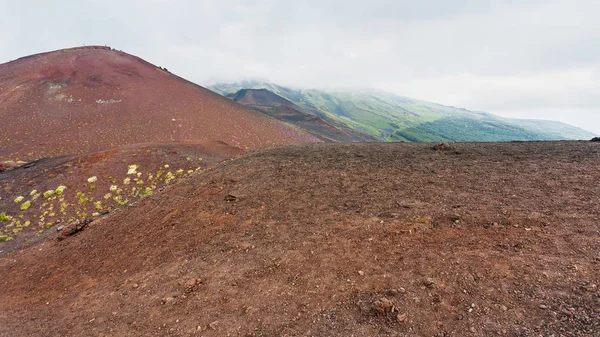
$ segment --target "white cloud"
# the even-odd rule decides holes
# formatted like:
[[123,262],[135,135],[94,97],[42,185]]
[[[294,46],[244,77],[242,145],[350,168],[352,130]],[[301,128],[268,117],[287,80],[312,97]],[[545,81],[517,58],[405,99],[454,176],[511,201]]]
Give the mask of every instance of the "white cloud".
[[212,79],[265,78],[288,85],[309,86],[380,87],[399,94],[477,110],[531,117],[547,114],[561,120],[582,120],[577,124],[600,133],[596,117],[600,113],[600,84],[600,21],[596,18],[600,10],[600,2],[593,0],[503,0],[481,1],[459,0],[375,0],[371,1],[325,0],[289,1],[263,0],[200,1],[186,0],[160,1],[91,0],[54,2],[38,0],[0,1],[0,63],[37,52],[88,44],[108,45],[139,56],[200,84]]

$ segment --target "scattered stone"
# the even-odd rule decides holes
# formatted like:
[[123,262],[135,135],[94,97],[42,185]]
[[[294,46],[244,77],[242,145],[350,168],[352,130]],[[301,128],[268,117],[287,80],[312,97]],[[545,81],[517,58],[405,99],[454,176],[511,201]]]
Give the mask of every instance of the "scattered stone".
[[504,305],[501,305],[500,308],[501,310],[506,311],[509,309]]
[[361,276],[364,276],[365,274],[365,272],[361,270],[359,272],[358,270],[358,274]]
[[372,305],[373,310],[377,313],[382,314],[391,313],[389,312],[394,312],[395,308],[395,307],[394,303],[390,300],[384,297],[381,297],[373,302]]
[[446,143],[440,143],[433,146],[433,150],[440,151],[446,151],[451,149],[450,145]]
[[538,306],[540,307],[538,308],[542,309],[546,309],[549,307],[546,305],[542,304]]
[[429,288],[432,288],[436,286],[436,281],[433,279],[429,277],[428,277],[424,279],[423,282],[424,285]]
[[216,330],[218,326],[218,321],[215,321],[211,323],[207,326],[212,330]]
[[163,305],[164,304],[175,304],[176,300],[176,298],[172,297],[167,297],[165,298],[161,301]]
[[400,323],[406,322],[407,318],[407,314],[402,314],[398,313],[396,317],[397,321]]
[[63,225],[58,226],[56,228],[57,232],[59,232],[66,226]]
[[582,288],[587,291],[591,292],[595,292],[597,289],[598,288],[596,284],[590,284],[588,285],[584,285]]
[[194,278],[189,280],[184,283],[185,292],[187,293],[192,292],[195,288],[200,282],[200,280]]
[[133,289],[137,289],[139,286],[140,285],[136,283],[135,282],[132,286]]
[[477,329],[474,327],[472,327],[468,330],[473,333],[477,333]]
[[228,194],[225,198],[224,200],[227,202],[236,202],[238,201],[238,197],[234,195],[230,194]]
[[90,218],[86,218],[88,219],[82,220],[84,221],[78,220],[62,228],[56,238],[59,241],[61,241],[80,232],[88,225],[94,220]]
[[393,296],[397,296],[397,295],[406,293],[406,290],[403,288],[401,287],[397,289],[389,289],[384,292],[386,294],[384,295]]
[[5,162],[0,162],[0,172],[3,172],[17,168],[25,164],[25,162],[21,161],[3,161]]

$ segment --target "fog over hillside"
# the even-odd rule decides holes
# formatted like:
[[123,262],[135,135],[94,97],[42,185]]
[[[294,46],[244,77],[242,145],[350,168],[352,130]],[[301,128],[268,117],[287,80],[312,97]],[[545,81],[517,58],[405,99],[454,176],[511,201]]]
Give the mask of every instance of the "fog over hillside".
[[369,87],[423,100],[497,114],[506,117],[546,119],[562,121],[600,134],[600,64],[599,53],[600,25],[596,13],[600,12],[600,2],[592,0],[554,1],[520,0],[508,1],[428,0],[418,2],[405,0],[376,0],[368,2],[329,0],[293,2],[270,0],[253,1],[235,0],[226,2],[212,1],[103,1],[51,2],[35,0],[31,1],[1,1],[0,6],[0,63],[39,52],[90,44],[108,45],[142,57],[199,84],[208,85],[213,81],[231,81],[249,78],[263,78],[286,86],[317,87]]

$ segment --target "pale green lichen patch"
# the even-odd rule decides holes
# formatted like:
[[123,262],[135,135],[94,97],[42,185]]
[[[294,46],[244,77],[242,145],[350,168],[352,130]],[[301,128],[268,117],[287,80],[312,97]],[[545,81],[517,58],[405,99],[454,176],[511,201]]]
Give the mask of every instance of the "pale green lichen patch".
[[[104,178],[95,175],[83,180],[78,191],[64,185],[60,185],[54,189],[49,189],[45,192],[29,189],[20,193],[27,193],[13,199],[22,212],[12,217],[5,213],[0,213],[0,235],[4,233],[7,239],[17,239],[15,235],[25,230],[39,235],[43,231],[58,223],[69,223],[90,216],[94,216],[126,206],[131,200],[144,198],[153,194],[157,186],[169,184],[200,169],[197,165],[188,164],[183,167],[166,164],[162,164],[150,172],[140,172],[140,164],[127,165],[127,174],[106,177],[108,185],[99,184]],[[11,187],[6,185],[3,190],[10,193]],[[41,199],[39,203],[34,200]],[[102,190],[109,186],[108,190]]]
[[31,201],[27,200],[29,201],[25,201],[22,205],[21,203],[20,209],[23,211],[29,209],[29,208],[31,205]]
[[130,165],[128,166],[128,170],[127,174],[130,175],[132,175],[138,173],[137,171],[137,167],[138,169],[139,165],[132,164],[134,165]]
[[54,192],[56,193],[54,194],[61,195],[67,188],[67,187],[63,185],[59,186],[58,186]]
[[12,219],[12,216],[8,216],[5,212],[1,213],[0,214],[0,221],[5,222],[6,222]]

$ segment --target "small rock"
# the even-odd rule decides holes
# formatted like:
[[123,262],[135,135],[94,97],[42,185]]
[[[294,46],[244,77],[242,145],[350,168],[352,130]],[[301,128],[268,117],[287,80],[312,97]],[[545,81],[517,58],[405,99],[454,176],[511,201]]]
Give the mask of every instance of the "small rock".
[[366,275],[365,274],[365,272],[361,270],[357,272],[359,273],[358,274],[362,276]]
[[137,289],[139,286],[139,284],[135,283],[132,285],[132,288]]
[[57,232],[61,231],[64,227],[64,225],[61,225],[56,227]]
[[167,297],[162,300],[162,304],[174,304],[176,300],[174,297]]
[[397,289],[389,289],[385,291],[385,295],[392,296],[397,296],[397,295],[406,293],[406,290],[403,288],[401,287]]
[[440,143],[433,146],[433,150],[440,151],[444,151],[449,150],[452,148],[446,143]]
[[228,202],[236,202],[238,201],[238,197],[234,195],[230,194],[229,194],[225,197],[225,201]]
[[435,287],[436,283],[432,278],[431,278],[428,277],[423,280],[423,283],[426,287],[431,288]]
[[538,306],[540,307],[538,308],[542,309],[546,309],[549,307],[546,305],[542,304]]
[[501,305],[500,308],[501,310],[506,311],[509,309],[504,305]]
[[396,317],[397,321],[401,323],[406,322],[407,318],[407,314],[402,314],[398,313],[398,315]]
[[477,329],[474,327],[472,327],[468,330],[473,333],[477,333]]
[[218,326],[218,321],[215,321],[211,323],[207,326],[212,330],[216,330]]
[[590,285],[583,286],[583,290],[584,289],[590,292],[595,292],[597,289],[597,285],[595,284],[588,284]]
[[392,312],[395,310],[395,306],[393,302],[385,297],[382,297],[375,301],[374,301],[372,306],[375,311],[381,314],[386,314],[384,313]]
[[197,285],[199,282],[199,280],[194,278],[189,280],[184,283],[185,290],[186,292],[190,292],[194,290],[194,289]]

